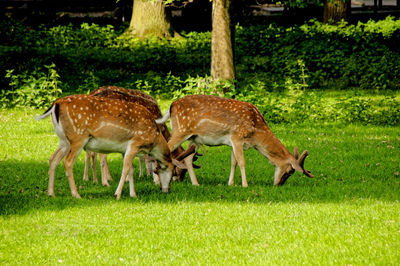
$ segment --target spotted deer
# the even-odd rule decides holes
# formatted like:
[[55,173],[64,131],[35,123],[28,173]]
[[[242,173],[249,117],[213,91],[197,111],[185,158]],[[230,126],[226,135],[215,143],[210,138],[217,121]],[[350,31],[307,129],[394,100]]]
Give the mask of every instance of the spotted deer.
[[[116,99],[128,102],[138,103],[147,108],[153,115],[154,119],[161,118],[162,114],[157,102],[153,97],[143,92],[136,90],[126,89],[121,87],[111,86],[104,86],[91,92],[90,96],[102,97],[112,99]],[[106,158],[107,158],[107,154],[99,154],[100,160],[102,180],[102,184],[108,186],[108,181],[111,177]],[[140,169],[140,175],[141,177],[143,172],[142,167],[142,159],[143,157],[146,163],[146,167],[148,174],[152,174],[156,184],[160,183],[158,175],[153,172],[154,167],[153,163],[154,159],[146,155],[142,157],[141,156],[139,165]],[[88,180],[88,172],[90,157],[92,157],[92,164],[94,183],[97,179],[96,174],[96,153],[91,152],[87,152],[86,155],[84,176],[84,180]],[[170,139],[171,135],[165,123],[160,125],[161,132],[167,141]],[[187,169],[176,168],[177,179],[183,179]],[[185,151],[180,145],[172,154],[172,157],[175,158]],[[188,165],[189,172],[193,172],[193,167],[198,167],[198,166]]]
[[[184,169],[184,164],[172,158],[167,142],[161,133],[159,126],[155,123],[154,116],[141,104],[85,95],[74,95],[58,99],[53,104],[46,112],[35,118],[39,120],[51,116],[55,132],[60,140],[58,147],[50,159],[48,195],[54,196],[54,180],[55,170],[61,159],[65,157],[64,164],[72,196],[80,199],[73,176],[73,166],[76,159],[82,149],[103,153],[123,153],[123,168],[121,178],[115,194],[118,200],[121,195],[124,182],[127,177],[130,182],[130,197],[136,197],[133,180],[133,172],[132,161],[138,153],[150,154],[159,164],[160,186],[162,192],[168,192],[175,164]],[[188,149],[185,154],[179,155],[179,160],[192,153],[194,149]]]
[[[227,145],[232,147],[231,160],[231,169],[228,184],[233,186],[236,165],[239,164],[242,180],[242,187],[248,187],[245,170],[245,161],[243,149],[254,148],[267,158],[275,166],[274,185],[283,185],[286,181],[296,170],[311,178],[314,177],[310,172],[304,168],[304,161],[308,154],[307,149],[299,156],[297,146],[294,150],[293,156],[272,132],[266,123],[260,111],[252,104],[231,99],[214,96],[202,95],[186,96],[173,102],[163,118],[155,121],[158,123],[165,123],[170,117],[172,136],[168,143],[171,151],[187,140],[197,145],[207,145],[212,146]],[[197,183],[196,176],[192,173],[191,178],[193,182]]]

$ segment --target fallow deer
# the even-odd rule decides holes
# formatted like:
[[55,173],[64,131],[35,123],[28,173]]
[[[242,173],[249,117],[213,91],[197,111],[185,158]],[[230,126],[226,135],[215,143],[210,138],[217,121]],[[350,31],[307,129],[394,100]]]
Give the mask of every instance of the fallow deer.
[[[231,160],[231,169],[228,184],[233,185],[236,166],[239,163],[242,179],[242,186],[247,188],[248,184],[246,179],[245,166],[245,162],[243,149],[254,148],[267,158],[275,166],[274,185],[283,185],[285,182],[296,170],[312,178],[312,174],[304,168],[304,161],[308,154],[307,149],[299,156],[297,146],[294,150],[293,156],[272,132],[266,123],[260,111],[252,104],[231,99],[214,96],[202,95],[190,95],[177,100],[173,102],[163,118],[155,121],[158,123],[165,123],[170,116],[171,124],[172,136],[168,143],[171,152],[182,143],[187,140],[197,145],[205,144],[210,146],[227,145],[232,147]],[[193,172],[191,176],[192,182],[198,182]]]
[[[117,99],[125,101],[136,102],[144,106],[158,118],[162,116],[160,109],[156,100],[151,96],[143,92],[136,90],[131,90],[115,86],[104,86],[91,92],[90,95],[100,97],[104,97],[112,99]],[[88,173],[91,158],[92,160],[91,166],[93,175],[93,182],[97,183],[96,165],[97,157],[97,153],[89,151],[87,151],[86,154],[84,175],[83,178],[85,181],[89,181]],[[148,174],[152,174],[156,185],[160,182],[158,175],[155,174],[153,170],[153,161],[151,157],[146,155],[139,157],[139,169],[140,173],[139,176],[143,176],[143,157],[146,164],[146,169]],[[102,185],[109,186],[108,181],[112,180],[107,161],[107,154],[99,154],[100,160]],[[165,138],[165,125],[161,127],[164,136]],[[170,137],[169,130],[168,132],[168,138]],[[183,152],[180,150],[176,152]]]
[[[153,115],[154,119],[161,118],[162,114],[157,102],[153,97],[143,92],[136,90],[126,89],[121,87],[111,86],[104,86],[91,92],[90,96],[103,97],[111,99],[116,99],[124,101],[138,103],[147,108]],[[145,160],[148,174],[152,174],[156,184],[160,183],[159,177],[152,170],[154,167],[152,162],[155,161],[147,155],[143,157],[139,157],[141,159],[139,164],[140,170],[140,176],[142,176],[142,158]],[[107,179],[111,178],[105,154],[99,154],[102,173],[102,181],[103,185],[108,185]],[[84,176],[84,180],[88,180],[88,170],[90,158],[91,156],[93,158],[92,165],[94,181],[97,179],[95,174],[96,170],[95,168],[96,160],[95,162],[96,154],[97,153],[87,152]],[[165,123],[160,125],[161,132],[167,141],[170,139],[171,135]],[[176,169],[177,178],[182,179],[186,172],[186,169],[181,169]],[[172,153],[173,158],[175,158],[185,150],[180,146]],[[193,172],[193,165],[186,166],[190,172]],[[194,167],[198,167],[195,164]]]
[[[132,162],[135,156],[141,152],[152,155],[159,163],[160,186],[162,192],[168,192],[171,178],[174,168],[173,163],[184,169],[185,165],[171,158],[171,154],[167,143],[154,119],[153,115],[144,107],[140,104],[86,95],[73,95],[56,100],[48,110],[36,119],[41,120],[51,115],[54,129],[60,140],[58,148],[50,158],[49,181],[48,194],[54,197],[54,181],[55,169],[64,156],[64,165],[70,188],[73,197],[80,198],[73,176],[73,164],[82,149],[103,153],[120,153],[124,155],[122,175],[115,194],[118,200],[121,195],[124,182],[127,177],[130,182],[130,197],[136,197],[133,181],[133,171]],[[182,159],[194,150],[189,149],[177,159]]]

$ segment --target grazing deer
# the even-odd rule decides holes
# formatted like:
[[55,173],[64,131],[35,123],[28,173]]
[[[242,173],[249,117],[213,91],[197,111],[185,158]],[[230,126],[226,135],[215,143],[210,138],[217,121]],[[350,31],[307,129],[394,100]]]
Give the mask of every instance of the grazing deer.
[[[136,102],[144,106],[158,118],[162,116],[160,109],[156,100],[151,96],[143,92],[136,90],[129,90],[121,87],[111,86],[104,86],[91,92],[90,95],[100,97],[104,97],[112,99],[116,99],[133,102]],[[89,180],[88,175],[90,162],[90,158],[92,158],[91,166],[93,175],[93,182],[97,183],[96,163],[97,159],[97,153],[88,151],[86,153],[84,173],[83,180],[87,181]],[[140,172],[139,176],[143,176],[143,157],[146,164],[146,169],[148,174],[152,174],[156,184],[160,183],[159,177],[153,171],[154,166],[153,165],[154,160],[146,155],[139,157],[139,170]],[[107,161],[107,154],[99,154],[100,160],[102,186],[109,186],[108,181],[112,180]],[[165,138],[165,125],[161,127]],[[169,130],[168,132],[168,137],[170,137]],[[176,152],[183,152],[180,150]]]
[[[136,197],[133,181],[133,172],[132,161],[138,153],[150,154],[159,164],[160,186],[162,192],[168,192],[170,182],[174,168],[174,164],[184,169],[184,164],[172,158],[167,142],[161,133],[159,126],[155,123],[153,115],[141,104],[85,95],[75,95],[57,99],[47,111],[35,119],[40,120],[51,115],[54,129],[60,140],[59,146],[50,159],[48,195],[54,196],[54,181],[55,169],[64,156],[64,164],[72,196],[80,199],[73,176],[73,164],[82,149],[103,153],[120,153],[124,156],[122,175],[115,194],[118,200],[121,195],[124,182],[127,177],[130,182],[130,197]],[[188,149],[185,154],[178,157],[179,161],[191,153],[194,149]]]
[[[171,152],[182,143],[187,140],[197,145],[205,144],[211,146],[227,145],[232,147],[231,160],[231,170],[228,184],[233,185],[236,166],[239,163],[242,179],[242,187],[248,187],[245,171],[245,162],[243,149],[254,148],[267,158],[275,166],[274,185],[283,185],[285,182],[296,170],[312,178],[313,176],[310,172],[304,169],[304,160],[308,155],[308,151],[304,151],[299,157],[297,146],[294,150],[293,156],[275,136],[267,125],[260,111],[252,104],[231,99],[214,96],[202,95],[186,96],[172,103],[169,110],[162,119],[155,120],[158,123],[165,123],[170,116],[171,124],[172,136],[168,143]],[[193,172],[192,180],[197,181]]]
[[[136,90],[126,89],[121,87],[111,86],[104,86],[91,92],[90,96],[103,97],[111,99],[116,99],[128,102],[138,103],[147,108],[153,115],[154,119],[161,118],[162,114],[157,102],[153,97],[140,91]],[[146,155],[147,156],[140,157],[140,175],[141,177],[143,172],[142,167],[142,159],[143,157],[146,164],[147,172],[153,175],[154,181],[157,185],[160,182],[159,178],[152,170],[154,167],[152,158]],[[102,184],[108,186],[107,180],[111,178],[105,154],[99,154],[102,173]],[[92,164],[94,182],[97,181],[95,163],[96,153],[87,152],[85,164],[84,180],[88,180],[88,172],[90,157],[93,157]],[[167,141],[170,139],[171,135],[165,123],[160,125],[161,132]],[[178,179],[182,179],[186,172],[186,169],[177,168],[176,172]],[[173,158],[175,158],[185,150],[180,146],[172,153]],[[193,165],[186,166],[190,172],[193,172]],[[195,164],[194,167],[198,167]]]

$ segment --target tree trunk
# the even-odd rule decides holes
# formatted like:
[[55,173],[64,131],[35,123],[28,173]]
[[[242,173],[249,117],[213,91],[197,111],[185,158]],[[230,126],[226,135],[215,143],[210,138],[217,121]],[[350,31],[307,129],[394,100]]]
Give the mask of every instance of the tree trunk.
[[349,16],[350,12],[350,4],[349,0],[326,0],[324,8],[324,15],[323,13],[324,19],[324,23],[338,22],[343,19],[347,20]]
[[140,38],[144,38],[150,36],[155,36],[163,38],[168,38],[173,37],[174,32],[171,26],[170,21],[167,15],[164,2],[161,0],[149,1],[151,0],[133,0],[132,16],[129,28],[127,33],[131,34],[136,37]]
[[235,79],[235,73],[233,55],[232,42],[229,11],[230,5],[230,0],[213,0],[212,20],[212,24],[211,65],[211,75],[212,79],[233,80]]

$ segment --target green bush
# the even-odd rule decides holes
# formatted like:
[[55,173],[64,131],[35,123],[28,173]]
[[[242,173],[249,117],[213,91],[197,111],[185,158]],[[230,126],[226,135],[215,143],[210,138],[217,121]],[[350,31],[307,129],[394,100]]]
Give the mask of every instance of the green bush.
[[256,83],[254,84],[250,83],[237,88],[228,83],[222,83],[219,81],[211,82],[208,77],[191,77],[184,81],[185,87],[173,93],[176,99],[185,95],[196,94],[211,94],[234,98],[243,101],[253,103],[261,112],[268,123],[289,123],[293,124],[300,123],[356,123],[380,125],[400,125],[400,94],[392,92],[392,93],[377,91],[370,93],[369,91],[355,90],[350,90],[338,95],[331,96],[323,90],[306,90],[304,84],[292,83],[286,90],[278,91],[270,91],[266,89],[265,84]]
[[[297,79],[301,70],[298,66],[299,59],[303,63],[308,75],[307,85],[312,89],[346,89],[351,88],[374,89],[400,89],[400,60],[398,43],[400,42],[400,20],[389,17],[384,20],[350,25],[344,22],[334,25],[324,24],[314,20],[304,25],[288,27],[274,25],[236,26],[236,65],[238,72],[238,83],[242,80],[262,77],[265,83],[273,84],[274,89],[285,89],[287,81]],[[65,91],[74,91],[83,85],[76,81],[87,80],[99,72],[110,72],[110,75],[103,75],[97,78],[99,82],[104,84],[119,81],[111,77],[114,72],[126,73],[125,77],[154,72],[164,77],[167,73],[179,75],[184,79],[188,76],[203,76],[209,73],[211,37],[210,33],[188,33],[185,38],[168,40],[153,38],[144,40],[134,39],[123,33],[124,29],[85,23],[78,27],[71,25],[47,28],[43,26],[33,29],[16,22],[3,21],[0,26],[2,45],[0,49],[0,58],[4,63],[0,68],[4,76],[6,69],[32,70],[44,64],[56,63],[60,70],[61,79],[64,83]],[[0,82],[3,88],[8,85]],[[133,84],[133,79],[126,81]]]
[[[108,84],[143,90],[159,98],[174,98],[193,93],[220,94],[255,103],[270,122],[323,121],[336,121],[399,125],[398,96],[368,97],[352,93],[359,90],[371,91],[400,90],[400,30],[400,20],[389,17],[384,20],[351,25],[344,22],[334,25],[323,24],[315,20],[299,26],[285,27],[274,25],[236,26],[235,47],[237,78],[234,84],[219,81],[213,83],[208,76],[210,67],[211,33],[186,33],[185,38],[167,39],[150,38],[143,40],[135,39],[123,33],[124,29],[85,23],[78,27],[71,25],[46,28],[42,26],[33,29],[18,22],[5,20],[0,23],[0,74],[8,78],[0,80],[1,106],[24,105],[38,106],[51,100],[34,94],[47,95],[41,85],[45,83],[43,66],[49,66],[54,62],[57,66],[57,82],[62,82],[64,93],[84,93]],[[327,101],[321,93],[325,91],[344,90],[346,96],[337,101]],[[56,95],[54,87],[48,95]],[[13,103],[12,96],[16,97],[20,100]]]
[[298,74],[294,72],[297,60],[302,60],[309,72],[309,84],[311,88],[325,88],[346,89],[350,87],[368,89],[399,89],[400,60],[398,43],[400,34],[399,21],[389,17],[385,20],[376,22],[372,21],[350,25],[344,22],[337,25],[324,24],[314,20],[304,25],[287,28],[274,26],[265,27],[261,26],[245,27],[238,27],[236,43],[238,47],[237,52],[238,58],[244,58],[241,69],[248,72],[261,71],[269,73],[272,81],[282,84],[279,80],[293,79]]
[[60,83],[58,79],[59,75],[55,69],[55,64],[45,65],[46,73],[41,69],[36,70],[31,73],[23,72],[25,73],[15,74],[13,70],[8,70],[5,77],[9,80],[10,90],[3,90],[0,95],[0,106],[5,107],[34,107],[39,108],[52,103],[59,97],[62,91],[59,87]]

